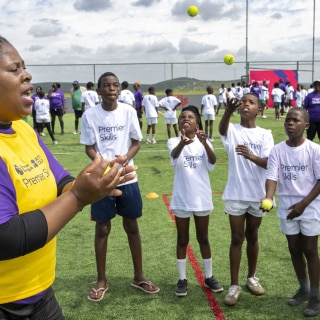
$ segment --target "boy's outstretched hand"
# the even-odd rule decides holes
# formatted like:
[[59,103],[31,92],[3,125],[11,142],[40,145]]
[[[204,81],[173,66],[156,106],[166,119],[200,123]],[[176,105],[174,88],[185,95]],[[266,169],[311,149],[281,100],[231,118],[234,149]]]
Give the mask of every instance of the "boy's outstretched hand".
[[239,107],[240,103],[240,101],[238,99],[234,98],[227,98],[227,109],[233,112]]
[[[93,162],[82,170],[74,181],[70,190],[76,197],[83,206],[90,204],[99,200],[106,196],[118,196],[122,194],[121,190],[116,189],[116,186],[135,178],[136,174],[132,172],[137,168],[134,166],[128,166],[120,168],[118,162],[116,161],[103,160],[99,154],[97,154]],[[111,165],[111,169],[106,173],[104,174],[106,168]]]

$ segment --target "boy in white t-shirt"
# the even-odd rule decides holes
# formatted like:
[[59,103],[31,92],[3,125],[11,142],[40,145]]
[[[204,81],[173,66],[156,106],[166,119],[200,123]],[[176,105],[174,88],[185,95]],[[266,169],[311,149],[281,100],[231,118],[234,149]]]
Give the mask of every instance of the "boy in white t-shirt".
[[274,88],[272,90],[271,94],[275,111],[275,118],[276,120],[280,120],[280,107],[282,100],[282,98],[285,93],[279,86],[279,82],[275,82],[274,84]]
[[[219,130],[223,144],[228,154],[228,180],[222,198],[225,202],[225,213],[228,214],[231,231],[230,260],[230,266],[231,284],[227,295],[224,300],[225,305],[236,305],[242,290],[238,280],[241,258],[241,252],[243,243],[246,238],[247,244],[247,249],[248,269],[246,285],[253,295],[261,295],[265,293],[264,290],[255,274],[259,251],[258,236],[259,228],[264,214],[260,209],[260,200],[265,196],[265,181],[268,156],[274,144],[271,131],[256,126],[255,121],[259,111],[259,101],[256,95],[250,93],[245,95],[239,100],[228,100],[226,111],[222,117],[219,126]],[[239,124],[230,123],[230,119],[233,113],[238,108],[241,119]]]
[[82,93],[81,97],[82,109],[83,111],[88,110],[88,109],[93,107],[99,103],[99,98],[97,93],[94,89],[94,84],[93,82],[89,82],[86,84],[87,90],[83,92]]
[[205,123],[205,133],[207,137],[208,137],[210,141],[214,141],[213,136],[213,123],[215,119],[215,111],[217,107],[217,100],[214,94],[213,93],[213,87],[208,85],[207,90],[207,94],[202,97],[201,110],[200,114],[202,117],[202,112],[204,117]]
[[315,316],[320,314],[319,277],[320,264],[318,250],[318,237],[320,230],[320,146],[303,137],[305,131],[309,125],[309,116],[306,110],[298,107],[289,110],[286,117],[284,126],[288,139],[274,146],[268,160],[268,171],[266,183],[266,199],[272,199],[277,192],[279,203],[277,215],[280,219],[280,229],[286,236],[293,266],[300,286],[298,291],[287,301],[290,306],[297,306],[308,300],[308,304],[304,311],[304,316]]
[[178,121],[176,116],[176,112],[177,108],[181,105],[181,101],[173,95],[173,90],[171,89],[166,89],[165,94],[166,92],[166,97],[160,100],[159,103],[159,107],[165,109],[164,117],[167,128],[167,132],[169,140],[171,137],[171,125],[173,126],[176,137],[178,137],[178,129],[177,125]]
[[[214,292],[220,292],[224,289],[213,276],[212,271],[212,260],[211,251],[208,235],[209,217],[213,208],[212,197],[212,193],[208,171],[213,170],[216,160],[212,145],[207,139],[202,129],[201,118],[197,107],[193,106],[184,107],[179,117],[179,128],[181,132],[181,137],[172,138],[168,140],[168,146],[170,153],[170,159],[174,169],[174,182],[172,198],[170,206],[170,210],[174,213],[177,231],[177,246],[176,250],[179,279],[176,290],[176,296],[187,296],[186,255],[189,238],[189,226],[190,218],[193,214],[196,227],[197,239],[199,244],[204,266],[205,274],[204,285]],[[190,196],[190,190],[192,190],[192,196]]]
[[[142,101],[142,105],[141,107],[143,112],[145,112],[146,120],[147,124],[146,139],[146,143],[149,144],[151,143],[154,144],[156,143],[155,137],[156,131],[156,125],[158,122],[158,110],[159,104],[158,99],[155,94],[156,90],[155,87],[149,87],[148,92],[150,93],[146,95],[145,95]],[[152,137],[150,141],[150,138],[150,130],[152,133]]]
[[[118,78],[112,72],[106,72],[99,77],[98,88],[102,98],[102,103],[84,112],[81,127],[80,143],[84,145],[86,154],[93,160],[98,152],[104,158],[114,159],[124,167],[133,165],[133,159],[139,150],[142,136],[137,116],[136,110],[129,105],[119,102],[120,86]],[[96,264],[98,276],[97,281],[87,297],[91,301],[97,302],[103,299],[105,292],[109,289],[106,277],[106,259],[107,245],[110,232],[112,219],[118,216],[122,216],[122,224],[128,239],[134,270],[134,277],[130,285],[152,295],[161,290],[150,281],[145,278],[142,267],[142,256],[141,239],[137,219],[142,216],[142,201],[137,178],[116,186],[123,192],[120,198],[108,196],[96,202],[91,205],[91,219],[96,222],[95,231],[95,244]]]

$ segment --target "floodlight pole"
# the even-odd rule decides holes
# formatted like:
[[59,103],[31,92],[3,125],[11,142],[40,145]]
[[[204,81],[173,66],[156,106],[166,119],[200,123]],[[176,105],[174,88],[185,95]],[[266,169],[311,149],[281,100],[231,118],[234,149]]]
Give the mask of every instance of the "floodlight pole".
[[246,67],[245,65],[246,71],[246,75],[247,81],[249,80],[249,76],[248,72],[249,74],[248,65],[248,0],[246,0]]
[[314,0],[313,9],[313,36],[312,53],[312,84],[314,80],[314,58],[315,42],[315,0]]

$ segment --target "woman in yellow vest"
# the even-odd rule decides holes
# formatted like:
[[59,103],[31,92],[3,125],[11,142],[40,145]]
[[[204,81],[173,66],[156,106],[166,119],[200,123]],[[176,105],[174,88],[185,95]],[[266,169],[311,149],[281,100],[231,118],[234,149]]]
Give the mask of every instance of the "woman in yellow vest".
[[[32,76],[27,72],[24,62],[15,48],[4,38],[0,36],[0,319],[57,319],[63,319],[62,311],[54,296],[51,286],[54,280],[56,257],[56,234],[86,205],[96,201],[108,195],[121,195],[120,191],[114,188],[119,184],[134,178],[133,167],[127,167],[120,169],[118,164],[104,160],[99,156],[74,179],[57,161],[30,125],[21,119],[31,113],[33,101],[30,95],[33,89],[31,83]],[[105,175],[105,170],[111,163],[112,169]]]

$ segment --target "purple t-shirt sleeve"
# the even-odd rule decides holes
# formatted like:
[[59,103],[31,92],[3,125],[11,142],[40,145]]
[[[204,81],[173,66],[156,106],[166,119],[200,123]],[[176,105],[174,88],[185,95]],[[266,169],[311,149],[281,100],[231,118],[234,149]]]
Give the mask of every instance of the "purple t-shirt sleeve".
[[[0,225],[10,220],[14,215],[18,214],[18,209],[16,197],[16,192],[10,175],[9,175],[7,167],[3,160],[0,157],[0,205],[1,203],[0,212]],[[45,153],[49,163],[50,168],[55,178],[57,184],[65,177],[70,175],[55,158],[49,150],[45,145],[42,140],[39,139],[39,144]],[[37,207],[33,209],[38,209]]]

